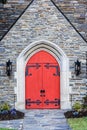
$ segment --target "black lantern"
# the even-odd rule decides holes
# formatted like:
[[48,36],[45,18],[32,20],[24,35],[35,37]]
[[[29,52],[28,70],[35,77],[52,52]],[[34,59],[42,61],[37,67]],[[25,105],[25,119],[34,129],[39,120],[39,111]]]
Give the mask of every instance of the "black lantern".
[[81,72],[81,61],[80,63],[78,59],[75,63],[75,73],[77,77]]
[[7,0],[0,0],[0,3],[5,4],[6,4]]
[[7,76],[11,76],[12,68],[12,61],[11,63],[10,58],[6,63],[6,72]]

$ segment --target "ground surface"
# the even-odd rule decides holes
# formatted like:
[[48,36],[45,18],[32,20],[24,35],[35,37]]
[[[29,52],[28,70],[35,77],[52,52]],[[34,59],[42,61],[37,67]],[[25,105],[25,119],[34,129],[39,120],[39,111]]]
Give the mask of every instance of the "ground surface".
[[69,123],[71,128],[73,129],[71,130],[87,130],[87,117],[82,117],[84,118],[78,118],[68,119],[68,123]]
[[9,128],[19,130],[19,129],[22,130],[71,130],[71,129],[68,124],[67,121],[67,120],[64,115],[64,112],[66,111],[55,109],[32,109],[32,110],[30,109],[28,110],[23,110],[21,111],[25,113],[24,119],[4,121],[0,121],[0,128]]
[[1,130],[13,130],[13,129],[1,128],[0,129]]

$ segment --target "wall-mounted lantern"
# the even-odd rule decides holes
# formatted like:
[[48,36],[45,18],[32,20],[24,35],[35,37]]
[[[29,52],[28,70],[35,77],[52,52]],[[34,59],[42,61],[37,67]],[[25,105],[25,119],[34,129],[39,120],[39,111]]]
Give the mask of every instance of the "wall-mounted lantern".
[[7,0],[0,0],[0,3],[5,4],[7,3]]
[[77,77],[81,72],[81,63],[78,59],[75,63],[75,73]]
[[11,76],[12,68],[12,61],[11,63],[10,58],[6,63],[6,72],[7,76]]

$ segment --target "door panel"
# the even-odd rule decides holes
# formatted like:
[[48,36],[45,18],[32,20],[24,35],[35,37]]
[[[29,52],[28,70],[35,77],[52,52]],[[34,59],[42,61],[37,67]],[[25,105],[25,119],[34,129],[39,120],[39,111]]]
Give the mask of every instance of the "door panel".
[[26,87],[25,94],[25,103],[26,109],[37,108],[60,108],[60,70],[59,65],[54,57],[48,53],[44,51],[41,51],[35,54],[28,60],[25,71],[25,83]]
[[26,97],[25,96],[26,100],[26,106],[27,110],[29,108],[42,108],[42,97],[40,96],[40,92],[42,85],[42,68],[40,64],[28,64],[26,67],[26,74],[25,72],[26,76],[26,95],[25,93]]
[[46,92],[45,91],[44,104],[44,108],[60,108],[60,73],[59,75],[60,72],[58,64],[44,64],[43,67],[43,87]]
[[28,62],[31,63],[42,63],[40,64],[47,63],[57,63],[56,59],[50,54],[48,52],[44,51],[38,51],[40,52],[36,53],[32,56],[31,57]]

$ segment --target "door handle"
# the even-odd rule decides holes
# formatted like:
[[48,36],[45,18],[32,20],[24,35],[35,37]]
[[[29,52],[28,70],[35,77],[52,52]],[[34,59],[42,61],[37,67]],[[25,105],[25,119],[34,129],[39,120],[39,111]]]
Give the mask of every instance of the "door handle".
[[40,93],[40,95],[41,97],[45,97],[45,90],[40,90],[41,95]]
[[43,93],[45,93],[45,90],[43,90]]
[[40,93],[45,93],[45,90],[40,90]]
[[40,90],[40,93],[43,93],[43,90]]

